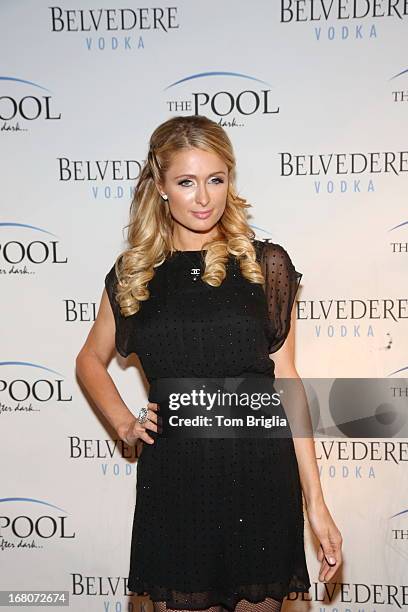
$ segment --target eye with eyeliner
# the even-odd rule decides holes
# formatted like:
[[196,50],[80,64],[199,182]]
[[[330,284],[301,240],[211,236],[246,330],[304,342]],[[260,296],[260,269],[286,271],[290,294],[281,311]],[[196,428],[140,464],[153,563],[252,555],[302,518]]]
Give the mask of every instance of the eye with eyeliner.
[[[191,182],[191,179],[185,179],[183,180],[178,182],[178,185],[182,185],[187,182]],[[224,183],[224,180],[222,178],[218,177],[213,177],[219,182],[216,184],[220,184]]]

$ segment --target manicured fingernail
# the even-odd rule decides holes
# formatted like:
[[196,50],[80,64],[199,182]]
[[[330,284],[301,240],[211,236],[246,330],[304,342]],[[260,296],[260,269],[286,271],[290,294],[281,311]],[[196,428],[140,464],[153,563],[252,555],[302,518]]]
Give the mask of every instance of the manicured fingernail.
[[331,557],[329,557],[329,562],[333,564],[337,563],[336,562],[335,558]]

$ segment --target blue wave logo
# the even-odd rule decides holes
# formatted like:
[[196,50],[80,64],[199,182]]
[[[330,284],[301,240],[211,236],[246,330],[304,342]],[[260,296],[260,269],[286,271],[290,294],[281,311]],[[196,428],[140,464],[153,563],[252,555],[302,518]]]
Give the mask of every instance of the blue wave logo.
[[44,505],[57,510],[66,514],[68,514],[65,510],[55,505],[50,503],[43,500],[33,498],[23,497],[6,497],[4,498],[0,498],[0,502],[2,503],[11,502],[20,502],[25,503],[27,502],[42,505]]
[[43,228],[36,226],[28,224],[23,223],[11,222],[0,222],[0,227],[10,228],[8,227],[17,228],[29,229],[34,230],[40,232],[46,233],[52,236],[57,237],[59,237],[57,235]]
[[392,372],[387,376],[392,376],[396,374],[398,374],[402,372],[408,371],[408,366],[405,366]]
[[401,76],[408,73],[408,68],[407,68],[391,77],[389,80],[392,80]]
[[235,72],[225,71],[213,71],[209,72],[205,72],[193,74],[189,76],[183,78],[167,86],[164,90],[166,90],[176,86],[180,84],[198,79],[216,76],[229,77],[234,77],[242,79],[246,79],[250,80],[266,85],[271,86],[268,82],[252,76],[250,75]]
[[49,89],[45,87],[34,82],[28,80],[22,79],[16,77],[0,76],[0,81],[5,81],[9,82],[25,84],[30,85],[48,92],[53,93]]
[[390,232],[400,228],[404,226],[408,225],[408,220],[406,221],[404,221],[393,227],[388,230]]
[[2,361],[4,362],[0,362],[0,366],[22,366],[36,368],[58,375],[63,377],[63,374],[50,368],[34,363],[30,362],[20,361]]
[[269,231],[258,226],[251,224],[249,224],[251,228],[257,231],[259,231],[265,234],[265,233],[271,236],[272,236],[272,233]]
[[389,518],[392,519],[396,517],[401,516],[405,514],[407,514],[408,516],[408,509],[404,509],[406,510],[403,510],[395,514],[390,516]]

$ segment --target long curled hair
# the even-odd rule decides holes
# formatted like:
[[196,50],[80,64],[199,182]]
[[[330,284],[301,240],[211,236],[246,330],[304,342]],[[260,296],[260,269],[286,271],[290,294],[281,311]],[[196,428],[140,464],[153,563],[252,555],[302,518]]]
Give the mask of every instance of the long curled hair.
[[148,284],[155,274],[154,268],[162,264],[166,258],[176,250],[172,239],[174,221],[170,212],[168,202],[163,200],[156,185],[164,183],[164,176],[170,165],[174,154],[182,150],[196,148],[217,154],[227,165],[229,177],[226,205],[222,216],[218,223],[218,237],[206,242],[205,267],[202,280],[213,287],[220,286],[226,275],[226,265],[229,253],[237,257],[242,275],[251,282],[264,284],[265,280],[256,258],[255,248],[251,241],[256,237],[248,222],[246,209],[251,207],[244,198],[238,196],[235,185],[236,175],[236,164],[232,144],[225,130],[215,122],[202,115],[175,116],[157,127],[150,137],[148,154],[139,176],[130,207],[130,219],[127,227],[127,240],[129,247],[118,256],[115,262],[115,270],[118,281],[116,298],[123,316],[135,314],[140,308],[140,303],[148,299],[150,295]]

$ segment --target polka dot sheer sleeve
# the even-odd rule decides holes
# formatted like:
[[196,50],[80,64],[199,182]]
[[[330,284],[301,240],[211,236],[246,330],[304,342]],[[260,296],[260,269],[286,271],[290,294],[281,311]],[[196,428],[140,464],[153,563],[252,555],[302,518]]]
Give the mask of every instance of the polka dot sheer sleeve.
[[129,346],[130,336],[130,328],[129,328],[131,317],[125,317],[121,314],[119,305],[115,299],[115,295],[117,284],[117,279],[115,269],[115,265],[113,265],[105,278],[105,286],[109,299],[114,316],[116,329],[115,334],[115,342],[117,350],[121,356],[126,357],[129,355],[131,351]]
[[268,324],[269,354],[274,353],[282,347],[287,336],[290,330],[291,322],[291,312],[299,285],[303,274],[296,270],[286,250],[279,244],[264,242],[261,257],[261,262],[262,268],[265,278],[265,292],[267,301],[268,313]]

